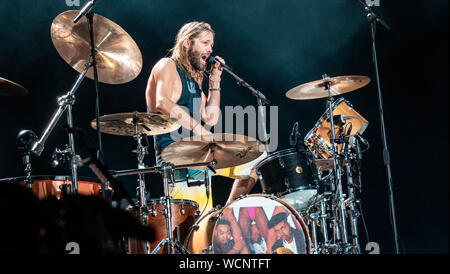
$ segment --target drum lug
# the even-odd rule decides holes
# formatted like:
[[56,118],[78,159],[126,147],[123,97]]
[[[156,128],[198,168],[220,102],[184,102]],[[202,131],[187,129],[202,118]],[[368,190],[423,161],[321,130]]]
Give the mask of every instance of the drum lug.
[[285,178],[284,183],[288,190],[289,188],[290,190],[290,186],[289,179],[287,178]]
[[240,200],[248,197],[248,194],[243,194],[239,195],[238,199]]
[[62,192],[62,193],[66,194],[71,193],[71,185],[69,184],[63,184],[59,186],[59,188]]
[[181,215],[184,215],[185,214],[185,210],[184,206],[182,206],[180,211]]
[[262,180],[263,179],[262,175],[260,171],[255,172],[257,173],[257,176],[259,180]]
[[210,245],[209,244],[208,248],[202,249],[202,253],[211,253],[212,251],[212,246]]
[[215,216],[214,216],[209,219],[209,222],[215,222],[220,218],[222,214],[220,214]]
[[149,212],[153,217],[157,216],[157,210],[154,205],[153,205],[149,211]]
[[194,224],[194,226],[193,224],[191,228],[196,231],[199,229],[199,225],[198,224]]
[[281,157],[277,158],[279,159],[279,163],[282,168],[285,168],[285,164],[283,158]]

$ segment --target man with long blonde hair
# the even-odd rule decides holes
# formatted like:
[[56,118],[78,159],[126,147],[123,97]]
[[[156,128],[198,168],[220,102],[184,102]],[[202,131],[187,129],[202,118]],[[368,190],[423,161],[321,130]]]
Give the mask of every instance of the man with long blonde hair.
[[[208,23],[202,22],[191,22],[184,25],[177,34],[174,47],[170,50],[171,56],[167,58],[163,58],[157,62],[153,68],[147,84],[146,95],[147,106],[150,112],[165,114],[178,119],[182,127],[190,131],[195,135],[206,135],[212,133],[204,127],[201,122],[209,126],[214,126],[218,121],[220,113],[220,87],[222,68],[219,64],[212,64],[209,74],[208,85],[208,97],[204,93],[206,85],[203,81],[208,59],[213,51],[214,41],[214,31]],[[186,182],[179,182],[170,187],[170,195],[175,199],[184,199],[193,200],[198,203],[201,210],[212,208],[212,195],[205,185],[190,185]],[[174,142],[171,133],[154,136],[154,143],[157,165],[162,164],[161,153],[168,145]],[[175,180],[182,179],[189,175],[192,181],[205,179],[204,171],[185,171],[175,170]],[[215,56],[219,61],[226,63],[221,57]],[[193,117],[195,112],[200,113],[200,117]],[[200,107],[200,110],[193,108]]]
[[[153,68],[147,84],[146,95],[147,106],[150,112],[161,113],[177,118],[183,128],[187,129],[195,135],[203,135],[212,134],[201,123],[211,126],[215,125],[220,117],[220,86],[222,71],[221,65],[217,63],[211,65],[208,80],[208,97],[204,92],[204,78],[207,62],[213,50],[214,42],[214,31],[208,23],[202,22],[191,22],[186,24],[179,30],[169,58],[163,58],[157,62]],[[199,204],[200,210],[208,210],[212,208],[212,192],[207,190],[212,188],[204,185],[190,185],[182,179],[188,175],[192,181],[200,181],[205,179],[205,172],[192,170],[186,171],[175,170],[175,180],[179,182],[170,187],[169,192],[174,199],[186,199],[195,201]],[[236,179],[232,187],[228,202],[243,194],[248,193],[253,187],[258,179],[253,167],[248,179]],[[169,145],[174,142],[170,133],[154,136],[154,143],[157,165],[162,164],[161,153]],[[192,113],[199,112],[194,108],[199,106],[200,117],[194,117]],[[225,60],[218,56],[214,58],[225,64]],[[211,176],[208,171],[207,176]]]

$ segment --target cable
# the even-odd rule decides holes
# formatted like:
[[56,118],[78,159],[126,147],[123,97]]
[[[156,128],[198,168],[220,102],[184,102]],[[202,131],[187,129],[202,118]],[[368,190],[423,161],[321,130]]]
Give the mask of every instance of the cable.
[[365,220],[362,207],[361,203],[359,203],[359,208],[361,213],[361,217],[365,231],[366,237],[367,238],[367,242],[370,242],[369,235],[369,234]]

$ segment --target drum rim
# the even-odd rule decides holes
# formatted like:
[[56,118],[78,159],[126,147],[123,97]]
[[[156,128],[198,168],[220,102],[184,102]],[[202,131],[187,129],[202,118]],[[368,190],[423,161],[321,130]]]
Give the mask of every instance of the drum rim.
[[[72,176],[68,175],[32,175],[31,178],[33,182],[36,181],[72,181]],[[28,177],[26,176],[17,176],[19,177],[14,177],[4,178],[0,179],[0,183],[3,182],[13,183],[22,182]],[[78,177],[78,181],[88,182],[95,183],[101,183],[99,180],[92,177],[88,177],[82,176],[83,177]]]
[[[297,219],[302,221],[299,222],[305,235],[305,239],[307,246],[307,254],[311,254],[312,244],[310,240],[310,236],[308,227],[306,223],[299,213],[290,205],[285,201],[280,198],[270,194],[258,193],[253,194],[248,194],[241,197],[237,198],[228,204],[226,204],[221,208],[214,211],[212,210],[200,218],[195,224],[196,225],[200,224],[200,220],[207,216],[218,211],[214,216],[217,218],[214,221],[214,226],[212,230],[213,232],[210,238],[210,245],[206,247],[211,250],[209,254],[214,254],[214,232],[216,228],[218,222],[221,218],[223,211],[231,205],[243,199],[254,197],[261,197],[269,199],[274,200],[278,202],[287,208]],[[192,232],[192,228],[186,240],[186,246],[191,240]]]
[[259,162],[255,165],[255,169],[257,170],[261,167],[266,163],[278,157],[284,156],[298,152],[296,148],[288,148],[290,149],[285,149],[273,152]]
[[311,186],[300,186],[296,188],[290,188],[286,190],[289,192],[286,192],[286,194],[284,194],[281,195],[285,195],[287,194],[290,193],[292,193],[303,190],[318,190],[319,188],[319,186],[315,187]]
[[[187,204],[193,206],[197,208],[199,207],[198,203],[192,200],[184,199],[171,199],[171,204],[174,205],[185,205]],[[164,201],[164,198],[153,198],[151,199],[147,199],[147,206],[150,205],[163,205]],[[152,203],[155,202],[157,203]]]

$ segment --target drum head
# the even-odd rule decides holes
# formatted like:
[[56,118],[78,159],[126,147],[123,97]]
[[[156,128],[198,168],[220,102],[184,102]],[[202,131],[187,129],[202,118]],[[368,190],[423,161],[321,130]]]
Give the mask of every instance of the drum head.
[[306,225],[296,211],[291,208],[287,203],[275,197],[261,194],[254,194],[247,197],[236,200],[223,209],[216,223],[212,237],[212,248],[215,254],[305,254],[309,253],[309,239]]
[[280,197],[282,199],[292,206],[295,210],[300,211],[306,209],[313,204],[317,199],[317,195],[318,191],[315,189],[304,189],[306,190],[301,190],[289,193]]

